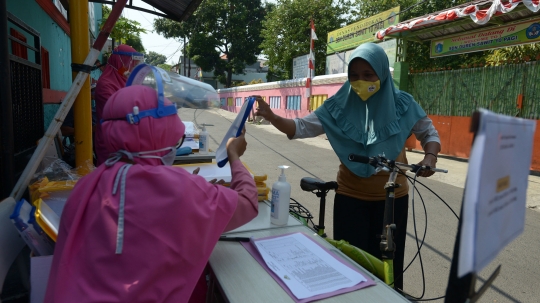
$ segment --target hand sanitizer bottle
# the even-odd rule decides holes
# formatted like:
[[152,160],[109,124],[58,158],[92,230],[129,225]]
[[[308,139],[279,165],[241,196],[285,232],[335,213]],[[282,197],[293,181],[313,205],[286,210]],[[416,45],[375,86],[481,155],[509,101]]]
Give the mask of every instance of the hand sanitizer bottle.
[[208,154],[208,133],[206,130],[206,125],[204,124],[202,124],[203,127],[201,132],[199,135],[199,154]]
[[277,182],[272,185],[271,212],[271,223],[277,225],[283,225],[287,224],[289,215],[289,209],[291,188],[290,184],[286,180],[284,172],[289,166],[284,166],[278,166],[281,170],[281,174]]

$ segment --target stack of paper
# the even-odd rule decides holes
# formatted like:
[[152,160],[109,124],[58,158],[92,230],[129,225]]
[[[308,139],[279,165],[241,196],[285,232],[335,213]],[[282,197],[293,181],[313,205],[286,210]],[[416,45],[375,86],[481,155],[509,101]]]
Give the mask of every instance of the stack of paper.
[[186,138],[190,137],[193,138],[197,135],[198,137],[199,132],[197,128],[193,122],[189,121],[182,121],[185,126],[185,132]]
[[368,278],[314,241],[303,233],[293,233],[288,235],[258,239],[254,239],[250,242],[241,243],[255,259],[259,262],[296,302],[307,302],[324,298],[374,285],[374,281]]
[[185,138],[183,144],[179,147],[190,147],[193,151],[198,151],[199,147],[199,131],[193,122],[189,121],[182,121],[185,126]]

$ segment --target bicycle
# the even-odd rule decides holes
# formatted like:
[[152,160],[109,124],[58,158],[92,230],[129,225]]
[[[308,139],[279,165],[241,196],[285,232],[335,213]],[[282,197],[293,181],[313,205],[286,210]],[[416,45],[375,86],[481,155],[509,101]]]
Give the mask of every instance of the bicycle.
[[[423,166],[405,164],[386,159],[383,155],[372,157],[350,154],[349,161],[358,162],[368,164],[376,168],[376,171],[386,171],[390,173],[388,181],[385,185],[386,196],[385,201],[385,208],[383,220],[383,229],[381,237],[380,247],[382,254],[382,260],[376,257],[355,246],[351,245],[346,240],[339,240],[329,239],[324,232],[324,218],[326,199],[327,193],[331,190],[336,190],[338,186],[336,181],[326,182],[317,178],[307,177],[302,178],[300,184],[302,190],[314,193],[320,198],[319,217],[319,224],[314,224],[312,215],[307,209],[295,200],[291,198],[294,203],[290,203],[290,214],[296,217],[305,225],[313,229],[316,233],[364,268],[392,287],[394,282],[393,263],[395,248],[393,240],[393,233],[396,227],[393,222],[394,190],[401,185],[395,183],[398,173],[405,174],[404,169],[409,170],[415,173],[421,170],[431,170],[435,172],[440,172],[447,173],[447,169],[434,168]],[[443,202],[451,209],[444,201]]]

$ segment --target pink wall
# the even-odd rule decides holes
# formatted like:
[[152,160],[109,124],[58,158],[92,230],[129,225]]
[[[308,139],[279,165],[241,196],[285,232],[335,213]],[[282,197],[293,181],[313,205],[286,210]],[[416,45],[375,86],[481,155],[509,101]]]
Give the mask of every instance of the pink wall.
[[[272,89],[258,90],[239,92],[231,92],[219,93],[219,97],[226,99],[232,97],[234,103],[236,98],[241,97],[243,101],[247,97],[255,95],[259,95],[265,98],[268,104],[270,96],[280,96],[281,100],[280,109],[272,108],[274,113],[280,116],[288,118],[297,118],[306,116],[311,113],[308,106],[308,98],[305,97],[306,88],[302,86],[297,87],[288,87]],[[322,85],[312,87],[312,96],[326,95],[328,97],[334,95],[342,85],[342,83],[336,83],[332,84]],[[295,96],[297,95],[302,96],[300,110],[292,110],[286,109],[286,104],[287,96]],[[232,112],[238,112],[241,107],[231,106],[223,106],[222,108]]]

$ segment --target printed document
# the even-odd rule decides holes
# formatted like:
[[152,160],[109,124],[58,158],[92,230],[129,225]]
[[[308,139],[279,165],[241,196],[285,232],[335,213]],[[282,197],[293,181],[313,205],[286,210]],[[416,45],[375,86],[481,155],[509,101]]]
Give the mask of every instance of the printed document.
[[367,280],[363,275],[343,264],[325,250],[302,233],[296,233],[288,235],[269,239],[255,240],[254,243],[268,267],[284,282],[298,300],[356,285]]
[[528,179],[532,156],[534,132],[536,125],[535,121],[501,115],[482,109],[480,112],[479,125],[471,151],[464,196],[458,268],[458,278],[472,272],[478,273],[495,258],[502,249],[523,232],[524,228]]

